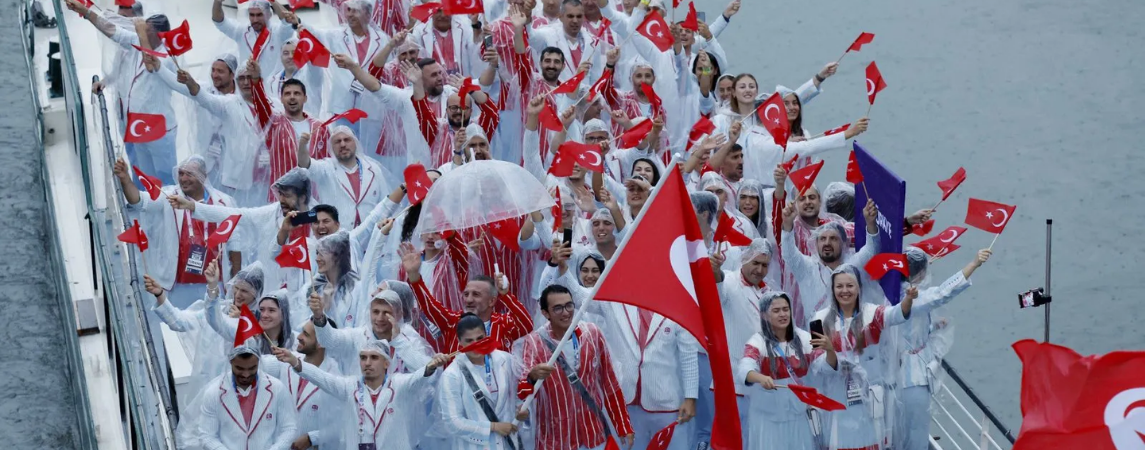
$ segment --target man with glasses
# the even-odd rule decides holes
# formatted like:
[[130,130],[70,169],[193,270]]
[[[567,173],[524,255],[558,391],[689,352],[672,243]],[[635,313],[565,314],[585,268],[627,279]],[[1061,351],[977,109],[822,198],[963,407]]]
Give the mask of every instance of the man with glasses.
[[[519,394],[522,398],[532,392],[535,384],[542,380],[546,380],[538,394],[533,421],[536,427],[536,450],[551,450],[603,449],[614,428],[622,437],[616,440],[627,449],[632,447],[634,434],[621,390],[603,334],[597,326],[587,322],[578,324],[570,341],[565,344],[555,366],[547,364],[560,340],[572,324],[575,307],[570,291],[563,286],[553,285],[544,289],[539,300],[542,314],[550,322],[524,338],[522,355],[524,367],[530,367],[520,385]],[[605,416],[612,419],[610,425]]]

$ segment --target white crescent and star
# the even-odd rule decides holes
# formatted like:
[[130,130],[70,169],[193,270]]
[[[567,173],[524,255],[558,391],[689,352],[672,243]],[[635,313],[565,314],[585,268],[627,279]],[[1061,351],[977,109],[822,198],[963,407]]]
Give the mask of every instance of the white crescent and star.
[[889,260],[887,263],[896,268],[902,268],[903,266],[901,262],[896,260]]
[[299,255],[297,261],[297,262],[302,263],[307,263],[308,261],[308,256],[304,250],[300,247],[296,247],[291,250],[292,254],[296,249],[298,251]]
[[188,37],[184,34],[180,33],[175,35],[172,39],[172,49],[178,51],[184,50],[185,46],[180,44],[180,37],[185,39]]
[[946,232],[942,232],[944,233],[938,237],[941,242],[948,243],[953,242],[959,235],[957,231],[958,230],[951,229],[950,230],[946,230],[948,231],[952,234],[950,238],[948,239],[944,239],[940,236],[945,235]]
[[137,131],[138,125],[143,124],[145,125],[145,133],[147,129],[145,121],[138,119],[133,121],[130,127],[129,126],[129,131],[132,136],[140,137],[143,135]]
[[476,0],[469,0],[469,3],[464,6],[463,9],[470,9],[476,7]]
[[1124,390],[1111,398],[1104,409],[1104,423],[1108,429],[1115,448],[1119,450],[1139,450],[1145,448],[1145,405],[1145,387],[1138,387]]
[[772,121],[776,124],[780,124],[779,123],[778,115],[774,120],[770,115],[770,111],[774,108],[777,113],[781,113],[778,105],[772,103],[767,106],[764,111],[764,116],[766,120]]
[[688,241],[684,235],[680,235],[673,242],[669,250],[669,260],[674,273],[678,280],[692,298],[698,305],[698,300],[696,296],[694,284],[691,273],[691,268],[690,264],[703,258],[709,257],[704,241]]
[[583,160],[586,155],[590,155],[595,158],[595,162],[589,165],[594,167],[602,165],[602,158],[599,152],[591,150],[586,150],[580,154]]
[[220,235],[224,235],[228,234],[232,231],[234,226],[234,222],[230,220],[224,220],[216,230],[216,234]]
[[245,316],[240,316],[239,318],[240,326],[246,323],[246,327],[239,332],[245,333],[253,329],[253,324],[249,318]]
[[663,27],[661,26],[659,21],[653,21],[655,20],[649,22],[649,24],[645,26],[645,33],[649,35],[654,35],[658,37],[663,37],[662,31],[653,32],[653,25],[662,30]]
[[868,95],[870,96],[875,94],[875,90],[876,86],[874,82],[874,81],[869,78],[866,79],[868,90]]
[[[309,53],[313,48],[313,43],[309,37],[300,40],[297,46],[297,49],[305,53]],[[304,51],[301,49],[304,42],[307,47]]]
[[1002,213],[1003,217],[1001,221],[1002,222],[996,223],[991,222],[993,226],[997,227],[1001,227],[1005,225],[1008,221],[1009,218],[1008,213],[1004,208],[999,208],[995,210],[998,211]]

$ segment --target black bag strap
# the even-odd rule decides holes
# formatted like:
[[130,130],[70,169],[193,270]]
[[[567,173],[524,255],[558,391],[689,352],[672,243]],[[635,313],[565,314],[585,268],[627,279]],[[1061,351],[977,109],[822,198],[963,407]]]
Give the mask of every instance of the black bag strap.
[[[579,377],[578,373],[569,366],[562,353],[557,358],[558,367],[565,373],[571,385],[588,407],[601,422],[606,438],[612,437],[612,432],[607,419]],[[542,338],[542,340],[551,352],[556,352],[556,344],[547,338]]]
[[[473,396],[483,411],[487,419],[491,422],[502,422],[497,416],[495,411],[484,393],[477,384],[466,364],[460,363],[460,370],[468,385],[473,392]],[[506,441],[510,450],[525,449],[521,445],[519,434],[517,437],[517,445],[515,445],[512,439],[506,437]]]

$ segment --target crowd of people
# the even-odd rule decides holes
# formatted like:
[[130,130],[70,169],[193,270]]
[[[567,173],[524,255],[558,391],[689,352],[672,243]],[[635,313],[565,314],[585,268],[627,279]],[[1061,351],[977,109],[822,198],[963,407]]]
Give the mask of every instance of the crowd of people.
[[[761,87],[754,74],[728,72],[734,63],[718,41],[742,7],[737,0],[707,23],[677,7],[660,0],[442,0],[329,0],[339,24],[323,29],[273,0],[249,0],[233,19],[213,0],[210,18],[236,51],[220,51],[202,81],[177,64],[172,18],[145,9],[144,0],[116,0],[117,10],[96,10],[81,0],[66,3],[118,46],[111,70],[93,89],[110,89],[125,136],[126,155],[114,167],[129,212],[151,239],[145,289],[155,296],[154,316],[177,333],[192,362],[191,399],[180,398],[179,447],[212,449],[601,449],[613,441],[623,448],[704,449],[712,440],[712,371],[704,347],[677,323],[653,311],[591,297],[655,189],[676,169],[684,178],[707,245],[722,307],[745,449],[927,449],[931,401],[939,362],[951,345],[950,322],[937,311],[969,286],[971,274],[991,256],[983,249],[943,283],[930,283],[931,254],[909,246],[900,302],[892,305],[864,267],[881,249],[875,202],[855,207],[855,186],[842,181],[798,191],[787,177],[869,129],[864,116],[842,131],[815,135],[803,126],[804,109],[839,66],[829,62],[796,89]],[[553,200],[551,207],[513,218],[515,236],[494,231],[489,225],[426,231],[421,172],[431,184],[455,171],[493,166],[495,160],[514,164]],[[777,143],[760,106],[774,91],[783,100],[791,137]],[[846,408],[830,412],[806,405],[787,385],[812,386]],[[140,115],[163,116],[163,133],[141,140],[136,121]],[[715,239],[724,222],[751,242],[736,246]],[[189,157],[177,162],[179,127],[189,127]],[[925,208],[905,219],[904,227],[925,223],[933,211]],[[264,333],[236,342],[252,325],[248,308]],[[556,343],[572,327],[572,343],[558,349]],[[216,233],[229,236],[220,246],[208,243]],[[863,246],[855,248],[855,232],[867,234]],[[191,109],[176,112],[178,97]]]

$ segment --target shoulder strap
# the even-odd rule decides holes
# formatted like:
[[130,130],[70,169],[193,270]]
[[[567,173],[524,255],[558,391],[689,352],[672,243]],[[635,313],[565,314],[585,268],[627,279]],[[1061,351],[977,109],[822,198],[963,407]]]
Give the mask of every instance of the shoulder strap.
[[[601,421],[606,438],[612,437],[612,432],[608,421],[599,407],[579,377],[578,373],[570,367],[565,359],[563,353],[556,358],[558,366],[566,375],[572,387],[595,415]],[[542,340],[551,352],[555,353],[556,345],[549,339],[542,336]]]
[[[483,411],[487,419],[491,422],[501,422],[489,401],[474,379],[466,364],[459,362],[459,368],[468,385],[473,392],[473,396]],[[516,450],[523,447],[515,446],[512,439],[506,438],[509,450]]]

